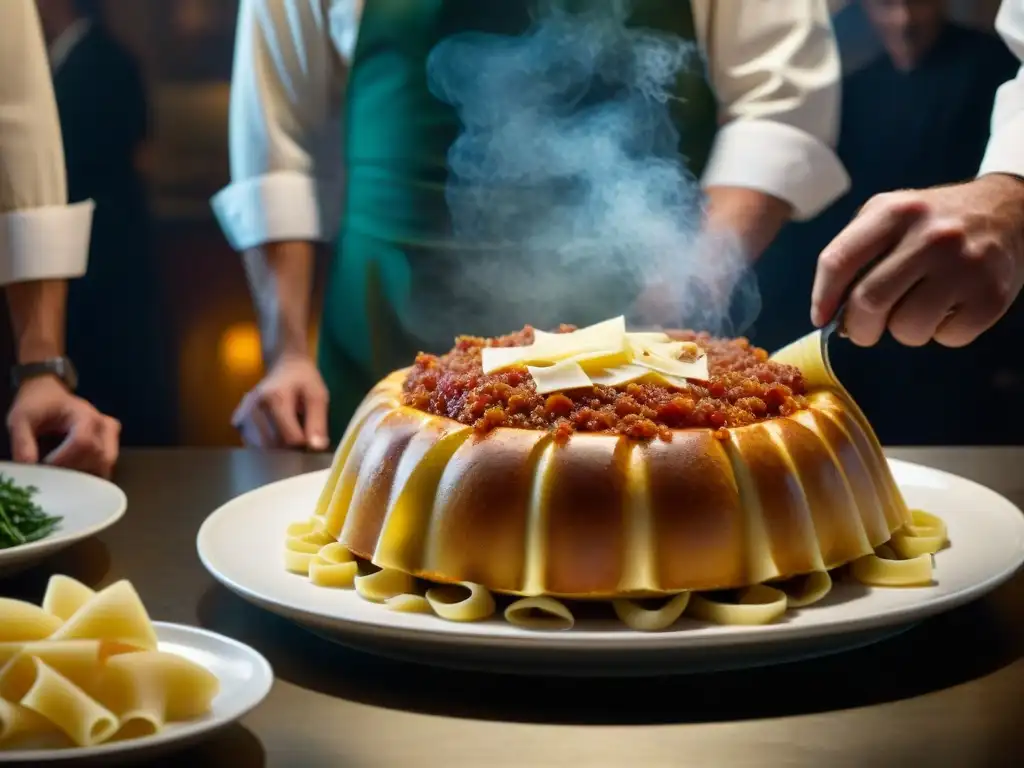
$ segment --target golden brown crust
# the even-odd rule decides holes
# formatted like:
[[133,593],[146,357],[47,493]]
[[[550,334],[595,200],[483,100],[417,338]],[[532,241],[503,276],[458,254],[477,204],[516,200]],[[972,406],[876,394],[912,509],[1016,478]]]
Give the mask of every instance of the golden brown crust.
[[556,445],[548,432],[501,428],[482,437],[463,424],[400,405],[403,372],[396,372],[376,386],[356,413],[335,457],[334,488],[325,489],[327,529],[352,551],[382,567],[396,568],[435,581],[471,581],[501,593],[591,598],[738,587],[842,565],[870,552],[910,518],[875,438],[838,393],[818,392],[808,396],[809,408],[794,415],[728,430],[728,440],[716,439],[708,429],[675,430],[672,441],[639,442],[616,434],[575,434],[566,445]]

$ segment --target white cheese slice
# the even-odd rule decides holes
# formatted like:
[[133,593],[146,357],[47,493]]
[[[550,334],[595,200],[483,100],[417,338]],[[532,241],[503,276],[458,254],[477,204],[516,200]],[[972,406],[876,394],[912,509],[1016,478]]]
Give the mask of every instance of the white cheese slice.
[[627,364],[608,368],[600,372],[595,372],[588,374],[594,384],[611,387],[621,386],[644,378],[653,374],[649,369],[635,365]]
[[487,374],[516,365],[554,363],[569,359],[582,363],[588,363],[594,360],[605,360],[603,366],[619,361],[628,363],[629,349],[625,331],[625,320],[622,316],[565,334],[536,331],[534,343],[523,347],[485,347],[482,351],[482,371]]
[[631,339],[630,344],[634,356],[652,355],[676,360],[681,358],[694,359],[701,355],[702,351],[696,343],[672,340],[661,342]]
[[632,364],[608,369],[599,373],[593,373],[589,374],[591,380],[594,384],[611,387],[620,387],[630,383],[650,383],[681,388],[685,388],[689,382],[688,378],[667,375],[642,366]]
[[706,381],[709,379],[709,368],[707,355],[703,355],[694,361],[676,360],[653,356],[635,357],[634,364],[668,376],[683,379]]
[[528,366],[528,370],[534,380],[538,394],[545,394],[589,387],[593,385],[592,381],[577,361],[564,361],[546,367]]
[[553,333],[540,330],[534,330],[535,343],[544,340],[560,340],[573,339],[573,343],[586,345],[611,343],[612,346],[617,346],[620,338],[626,334],[624,316],[620,316],[582,328],[569,333]]
[[517,365],[521,365],[533,363],[543,363],[548,361],[548,355],[542,345],[533,344],[528,346],[518,347],[483,347],[481,358],[483,373],[488,374]]

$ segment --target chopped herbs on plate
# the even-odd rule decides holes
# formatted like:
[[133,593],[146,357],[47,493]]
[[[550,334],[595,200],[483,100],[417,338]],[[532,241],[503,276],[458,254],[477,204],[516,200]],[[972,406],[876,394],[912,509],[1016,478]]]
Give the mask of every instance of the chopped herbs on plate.
[[53,532],[63,518],[47,515],[34,499],[38,489],[32,486],[20,486],[7,476],[0,474],[0,550],[41,540]]

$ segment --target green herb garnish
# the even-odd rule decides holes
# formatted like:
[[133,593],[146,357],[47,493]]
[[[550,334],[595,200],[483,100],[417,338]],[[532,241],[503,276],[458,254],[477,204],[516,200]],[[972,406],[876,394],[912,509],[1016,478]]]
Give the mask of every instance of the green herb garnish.
[[20,486],[7,476],[0,474],[0,549],[9,548],[37,541],[49,535],[61,521],[61,517],[47,515],[34,499],[39,490],[32,486]]

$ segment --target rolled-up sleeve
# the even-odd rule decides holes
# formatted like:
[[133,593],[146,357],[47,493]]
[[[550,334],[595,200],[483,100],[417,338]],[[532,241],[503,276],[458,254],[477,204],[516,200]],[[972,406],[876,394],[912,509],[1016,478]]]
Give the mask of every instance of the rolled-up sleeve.
[[[1014,78],[999,88],[994,102],[989,142],[978,175],[992,173],[1006,173],[1024,177],[1024,65]],[[1024,63],[1024,0],[1003,0],[997,16],[996,29],[1012,52]]]
[[810,219],[846,191],[850,181],[834,150],[839,126],[841,65],[826,0],[745,0],[741,2],[694,2],[695,19],[708,60],[709,78],[719,103],[720,126],[702,181],[704,186],[730,186],[756,189],[791,203],[796,219]]
[[346,68],[342,51],[333,40],[351,38],[358,23],[359,0],[243,0],[239,8],[229,116],[230,184],[213,197],[212,206],[222,229],[234,248],[241,250],[268,242],[293,240],[322,241],[333,239],[340,216],[342,186],[340,113]]
[[66,175],[60,125],[40,22],[34,0],[7,0],[0,10],[0,190],[0,285],[33,280],[79,277],[86,271],[93,208],[91,200],[68,206]]

